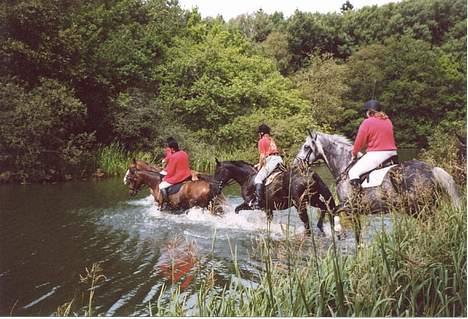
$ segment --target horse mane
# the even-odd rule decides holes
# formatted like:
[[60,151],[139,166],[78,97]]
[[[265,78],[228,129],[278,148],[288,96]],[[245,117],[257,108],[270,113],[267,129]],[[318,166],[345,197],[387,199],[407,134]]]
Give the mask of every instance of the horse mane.
[[325,138],[328,142],[332,142],[337,143],[344,144],[348,146],[352,146],[353,144],[347,137],[340,135],[333,134],[317,133],[318,134],[323,138]]
[[233,160],[231,161],[226,161],[223,163],[228,163],[234,165],[238,167],[249,166],[253,168],[255,166],[243,160]]

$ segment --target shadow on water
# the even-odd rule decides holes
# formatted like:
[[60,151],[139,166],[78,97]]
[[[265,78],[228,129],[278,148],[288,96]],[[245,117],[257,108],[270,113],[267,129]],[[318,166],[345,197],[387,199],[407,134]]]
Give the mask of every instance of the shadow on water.
[[[211,275],[217,286],[221,287],[235,276],[236,270],[233,264],[234,255],[237,260],[244,284],[257,285],[263,264],[255,256],[254,252],[261,239],[268,236],[279,242],[290,236],[302,238],[303,226],[294,209],[275,213],[273,223],[269,227],[264,213],[253,211],[245,211],[235,214],[232,209],[240,203],[239,189],[234,186],[226,191],[229,204],[223,217],[212,216],[199,209],[192,209],[187,214],[173,215],[159,212],[147,192],[142,192],[141,197],[129,199],[120,178],[99,181],[71,182],[52,185],[0,185],[0,218],[1,222],[0,243],[0,315],[49,315],[55,312],[59,306],[73,299],[75,305],[86,305],[86,288],[79,281],[80,275],[94,263],[99,262],[106,278],[96,289],[94,303],[95,315],[121,316],[148,315],[148,302],[157,300],[164,285],[169,286],[174,282],[182,283],[189,304],[195,304],[197,288],[201,279]],[[378,230],[391,228],[391,218],[377,217],[368,219],[368,230],[364,235],[364,240],[370,240]],[[346,254],[354,252],[353,234],[348,234],[347,238],[339,242],[339,249]],[[314,232],[325,251],[330,244],[330,228],[328,223],[325,227],[326,235],[322,236]],[[328,169],[319,166],[317,170],[329,186],[333,184]],[[187,256],[185,245],[192,245],[193,251]],[[180,266],[171,269],[174,261]],[[161,299],[170,298],[169,293]],[[181,246],[174,245],[179,240]],[[82,309],[73,309],[82,313]]]

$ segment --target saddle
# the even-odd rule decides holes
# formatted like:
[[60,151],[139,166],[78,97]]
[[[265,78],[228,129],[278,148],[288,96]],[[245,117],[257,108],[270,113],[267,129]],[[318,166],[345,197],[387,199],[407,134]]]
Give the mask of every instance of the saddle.
[[183,185],[188,182],[192,181],[192,176],[190,176],[183,181],[179,183],[172,185],[168,188],[168,195],[170,195],[178,193]]
[[266,186],[272,183],[275,179],[277,177],[288,170],[287,169],[284,165],[285,164],[279,163],[275,168],[267,177],[264,183],[265,185]]
[[386,160],[375,168],[365,173],[360,176],[360,181],[361,187],[366,188],[378,186],[381,184],[385,176],[389,169],[399,163],[398,155],[395,155]]

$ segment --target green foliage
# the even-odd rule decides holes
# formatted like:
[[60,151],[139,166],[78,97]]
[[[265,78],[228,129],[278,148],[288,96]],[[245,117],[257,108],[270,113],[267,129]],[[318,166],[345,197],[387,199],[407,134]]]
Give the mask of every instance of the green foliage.
[[292,56],[288,49],[288,43],[287,34],[283,32],[273,31],[268,36],[264,42],[262,42],[261,46],[265,55],[275,60],[276,60],[278,70],[284,75],[288,73]]
[[[238,271],[236,280],[216,285],[208,275],[199,277],[202,282],[197,288],[198,293],[197,304],[189,303],[177,286],[169,291],[162,291],[156,305],[152,310],[152,315],[171,316],[194,316],[297,317],[329,317],[334,316],[359,317],[465,317],[467,310],[467,284],[466,209],[457,210],[443,203],[436,215],[421,219],[397,214],[393,215],[392,230],[378,234],[371,244],[361,247],[354,256],[340,256],[331,248],[325,256],[318,255],[314,249],[298,242],[296,237],[293,241],[274,242],[266,240],[260,244],[257,254],[264,266],[259,285],[246,285],[242,283],[242,274]],[[234,259],[234,268],[239,267]]]
[[437,126],[429,140],[428,147],[422,154],[422,158],[427,161],[436,166],[442,167],[454,177],[459,185],[466,186],[466,122],[462,120],[454,121],[443,121]]
[[28,92],[21,86],[8,79],[2,79],[0,92],[1,96],[1,111],[0,132],[2,137],[0,143],[2,167],[16,172],[19,180],[45,180],[54,178],[57,174],[61,176],[67,173],[76,173],[76,167],[88,168],[90,160],[90,150],[95,137],[83,131],[86,113],[84,105],[74,97],[72,92],[55,81],[47,79],[42,79],[39,86]]
[[344,109],[344,95],[349,92],[349,88],[346,77],[347,69],[346,65],[341,65],[328,55],[323,57],[313,57],[310,62],[309,66],[296,73],[294,79],[303,96],[310,102],[310,114],[312,118],[317,120],[318,124],[332,132],[339,128],[338,122]]
[[356,120],[361,117],[362,102],[374,97],[380,100],[384,106],[384,110],[391,118],[393,122],[397,141],[400,146],[423,147],[437,124],[443,119],[453,119],[466,117],[466,90],[465,86],[466,76],[461,71],[460,62],[436,48],[431,49],[430,44],[410,37],[388,39],[384,45],[372,45],[361,49],[351,57],[348,64],[348,82],[351,88],[347,98],[349,109],[343,122],[349,124],[342,129],[348,135],[352,135],[357,129]]
[[[235,155],[254,160],[257,125],[265,121],[271,126],[281,147],[291,153],[309,126],[339,132],[352,137],[362,119],[361,104],[372,97],[380,98],[393,121],[399,146],[425,147],[434,128],[442,121],[457,121],[466,117],[466,2],[461,0],[419,0],[353,9],[349,2],[342,4],[343,13],[323,14],[297,11],[287,19],[280,13],[268,14],[261,10],[253,14],[242,15],[225,23],[221,17],[203,19],[197,10],[183,11],[176,1],[154,0],[122,0],[62,1],[5,1],[0,8],[0,76],[6,84],[1,91],[9,97],[3,100],[5,118],[31,119],[34,110],[45,114],[36,114],[31,126],[22,126],[13,133],[10,123],[1,124],[2,164],[23,179],[49,179],[48,170],[82,174],[92,166],[91,152],[116,142],[129,152],[144,151],[159,154],[163,140],[172,134],[194,152],[194,162],[207,163],[203,146],[218,154]],[[76,124],[64,124],[62,128],[46,129],[45,118],[63,117],[65,121],[76,118]],[[58,91],[65,97],[53,102],[43,97]],[[72,99],[80,106],[80,111],[73,107]],[[33,102],[42,103],[38,109],[32,107]],[[20,139],[29,143],[15,144]],[[55,86],[45,85],[45,79]],[[53,112],[62,109],[62,115]]]

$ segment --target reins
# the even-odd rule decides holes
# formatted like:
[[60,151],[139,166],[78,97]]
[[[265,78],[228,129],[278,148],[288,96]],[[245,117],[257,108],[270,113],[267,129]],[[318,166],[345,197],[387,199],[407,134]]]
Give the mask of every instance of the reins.
[[359,159],[353,159],[340,174],[336,181],[336,185],[337,185],[347,176],[350,169],[357,161]]

